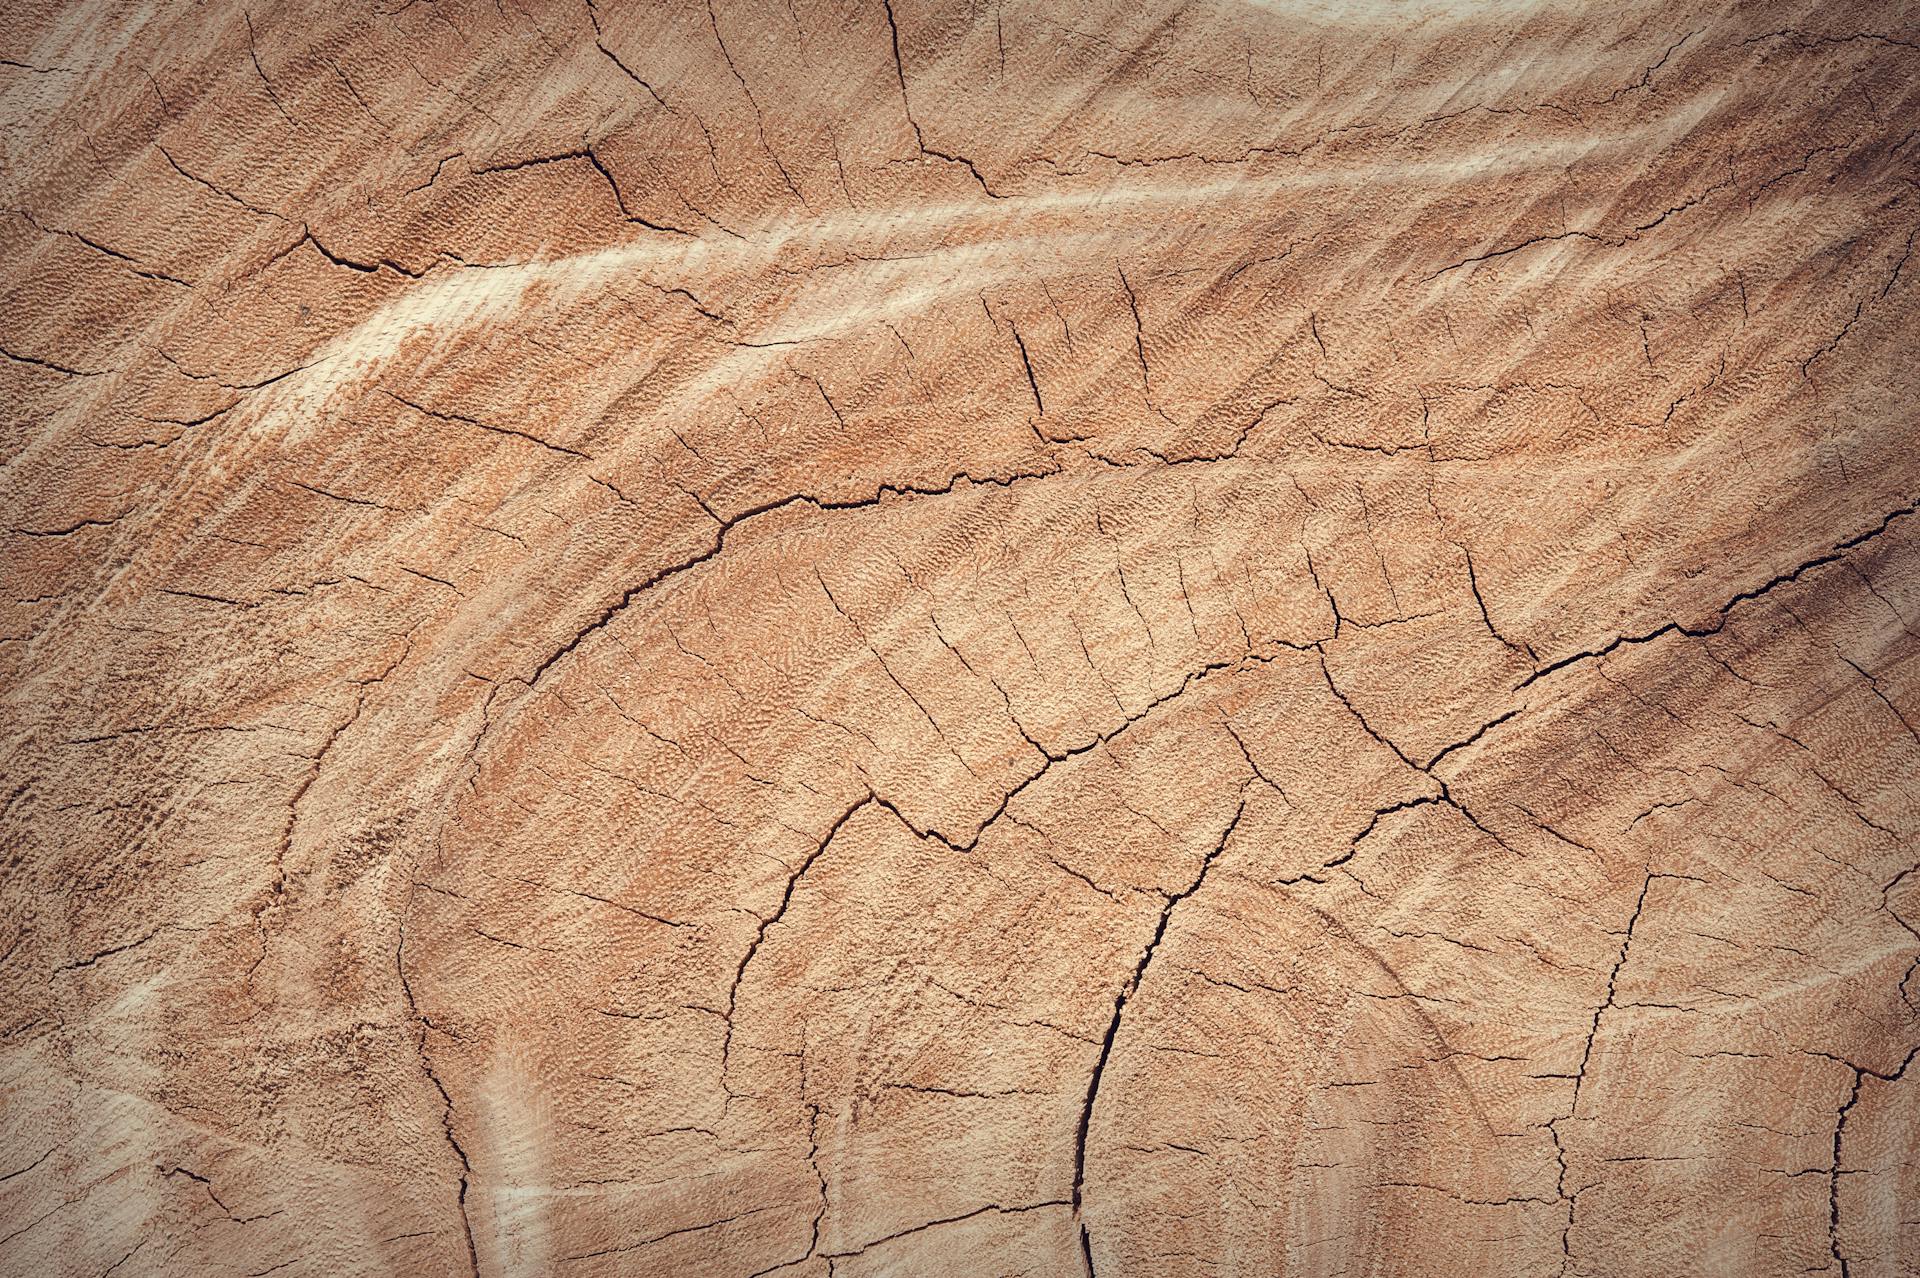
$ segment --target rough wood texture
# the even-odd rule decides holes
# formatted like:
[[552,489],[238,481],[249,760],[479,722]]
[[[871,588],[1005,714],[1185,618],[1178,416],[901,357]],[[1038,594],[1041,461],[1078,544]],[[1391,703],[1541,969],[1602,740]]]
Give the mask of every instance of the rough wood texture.
[[25,1275],[1631,1275],[1920,1273],[1920,668],[1915,326],[1920,20],[1907,4],[1191,3],[426,0],[382,6],[21,2],[0,15],[5,757],[0,1272]]

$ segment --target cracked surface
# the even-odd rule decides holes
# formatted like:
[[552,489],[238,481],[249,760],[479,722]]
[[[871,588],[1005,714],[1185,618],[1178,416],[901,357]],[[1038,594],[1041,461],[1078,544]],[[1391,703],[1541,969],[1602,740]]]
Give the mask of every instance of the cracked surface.
[[1920,485],[1914,337],[1920,21],[1909,5],[1248,4],[466,2],[148,6],[27,2],[0,14],[4,805],[0,812],[0,1272],[11,1274],[1418,1275],[1914,1274],[1920,1251]]

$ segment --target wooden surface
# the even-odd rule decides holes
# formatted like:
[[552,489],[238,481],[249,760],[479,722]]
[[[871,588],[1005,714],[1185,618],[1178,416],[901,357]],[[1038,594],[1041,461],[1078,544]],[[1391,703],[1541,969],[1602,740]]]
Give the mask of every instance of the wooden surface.
[[1907,4],[746,3],[26,3],[0,13],[0,441],[0,723],[0,1272],[23,1275],[1649,1275],[1920,1273],[1920,641],[1916,332],[1920,16]]

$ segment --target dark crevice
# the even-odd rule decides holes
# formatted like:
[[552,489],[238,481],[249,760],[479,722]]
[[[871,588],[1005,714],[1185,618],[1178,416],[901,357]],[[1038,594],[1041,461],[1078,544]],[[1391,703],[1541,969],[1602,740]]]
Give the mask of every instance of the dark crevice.
[[722,1044],[721,1073],[723,1089],[728,1074],[739,991],[745,980],[748,968],[764,943],[770,930],[782,921],[791,904],[800,881],[825,852],[839,833],[859,811],[878,800],[870,789],[837,817],[817,843],[790,871],[779,902],[773,912],[762,918],[735,971],[728,991],[723,1015],[725,1026]]
[[1074,1170],[1070,1203],[1078,1231],[1082,1259],[1089,1278],[1095,1274],[1089,1229],[1083,1213],[1088,1140],[1092,1120],[1104,1073],[1112,1054],[1130,1000],[1139,989],[1150,964],[1167,933],[1174,910],[1182,902],[1198,892],[1245,814],[1247,804],[1246,789],[1243,785],[1236,810],[1214,848],[1207,853],[1189,886],[1166,896],[1153,933],[1134,968],[1116,994],[1111,1018],[1093,1067],[1075,1133]]
[[461,1222],[471,1278],[479,1278],[480,1272],[476,1241],[467,1205],[473,1174],[472,1163],[455,1130],[455,1108],[450,1092],[433,1066],[427,1044],[427,1032],[434,1027],[431,1021],[420,1009],[404,963],[405,929],[405,912],[400,917],[395,956],[396,968],[407,1013],[416,1026],[415,1048],[420,1071],[441,1101],[441,1118],[444,1140],[460,1166],[456,1202]]
[[376,387],[382,394],[417,413],[440,420],[471,426],[481,430],[524,440],[552,452],[577,459],[590,461],[594,460],[589,454],[567,446],[555,443],[522,430],[493,424],[459,413],[435,409],[383,387]]
[[1737,594],[1718,608],[1713,621],[1703,627],[1695,628],[1673,621],[1639,635],[1619,636],[1596,648],[1573,653],[1542,666],[1519,683],[1516,690],[1525,688],[1538,680],[1575,664],[1609,655],[1621,647],[1647,644],[1670,634],[1678,634],[1695,638],[1707,638],[1723,630],[1733,610],[1742,604],[1759,599],[1778,587],[1796,581],[1811,571],[1841,561],[1847,552],[1884,534],[1895,522],[1920,510],[1920,501],[1893,510],[1871,529],[1835,544],[1831,550],[1808,560],[1754,588]]
[[914,135],[917,149],[921,155],[964,167],[983,192],[991,199],[1008,198],[1005,194],[995,191],[971,159],[961,154],[941,150],[928,146],[923,131],[912,110],[904,70],[899,31],[891,0],[882,0],[890,35],[891,47],[904,113]]

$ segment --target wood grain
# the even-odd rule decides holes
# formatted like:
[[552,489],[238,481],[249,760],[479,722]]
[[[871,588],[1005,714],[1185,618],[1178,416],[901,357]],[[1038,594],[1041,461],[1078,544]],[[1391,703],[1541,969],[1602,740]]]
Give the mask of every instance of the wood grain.
[[1915,318],[1920,17],[1909,3],[1187,3],[417,0],[369,5],[21,0],[0,12],[0,443],[0,705],[0,1272],[24,1275],[1603,1275],[1920,1274],[1920,440]]

